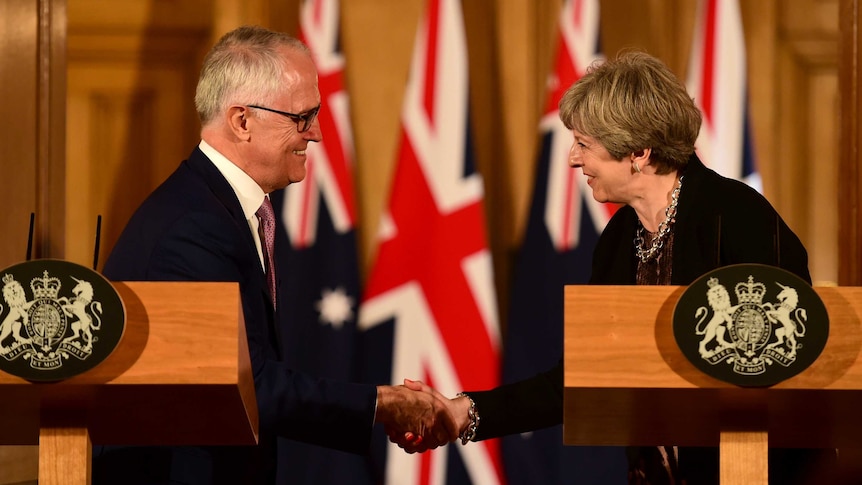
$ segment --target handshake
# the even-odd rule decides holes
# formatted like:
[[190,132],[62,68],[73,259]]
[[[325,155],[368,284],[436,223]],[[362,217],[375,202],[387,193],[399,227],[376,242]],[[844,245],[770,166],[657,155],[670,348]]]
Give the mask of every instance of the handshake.
[[377,408],[375,422],[383,424],[390,441],[396,444],[408,453],[424,452],[449,443],[461,437],[464,444],[471,438],[475,432],[478,420],[471,398],[464,395],[460,395],[452,399],[447,398],[437,391],[422,382],[405,379],[402,386],[378,386]]

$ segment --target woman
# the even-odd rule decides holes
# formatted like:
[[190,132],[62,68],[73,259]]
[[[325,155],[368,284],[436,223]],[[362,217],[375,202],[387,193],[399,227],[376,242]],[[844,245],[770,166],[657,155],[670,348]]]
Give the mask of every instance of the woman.
[[[723,177],[704,166],[695,153],[695,144],[701,124],[701,113],[676,76],[661,61],[641,52],[628,52],[615,59],[594,66],[566,92],[559,104],[561,120],[574,136],[568,164],[583,171],[596,201],[623,204],[606,226],[595,249],[590,284],[688,285],[705,273],[722,266],[740,263],[760,263],[780,266],[810,283],[806,249],[763,196],[743,183]],[[529,379],[487,391],[466,392],[451,401],[464,443],[552,426],[562,423],[563,361],[553,369]],[[718,452],[716,448],[643,447],[629,449],[629,483],[666,483],[709,484],[718,482]],[[795,483],[775,470],[769,471],[773,483]],[[407,451],[420,451],[415,442],[401,442]],[[679,469],[675,474],[674,462],[674,451],[678,451]],[[432,390],[418,382],[410,384],[415,389]]]

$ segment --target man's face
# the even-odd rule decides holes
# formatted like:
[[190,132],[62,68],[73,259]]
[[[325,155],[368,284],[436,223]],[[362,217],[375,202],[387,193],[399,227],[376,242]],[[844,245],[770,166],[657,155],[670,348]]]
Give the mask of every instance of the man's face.
[[[296,120],[284,115],[259,109],[252,109],[250,115],[254,123],[250,158],[253,164],[254,176],[266,193],[283,188],[292,183],[302,181],[306,175],[306,152],[309,142],[318,142],[322,140],[322,135],[317,117],[308,125],[306,132],[299,132],[299,124]],[[289,113],[304,115],[320,106],[317,71],[310,57],[300,51],[284,50],[288,66],[283,81],[284,89],[267,108]]]

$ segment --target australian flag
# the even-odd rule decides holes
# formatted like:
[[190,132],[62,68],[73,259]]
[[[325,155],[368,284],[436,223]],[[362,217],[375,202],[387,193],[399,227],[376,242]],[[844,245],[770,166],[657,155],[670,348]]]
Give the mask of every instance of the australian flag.
[[[349,381],[359,380],[354,366],[357,350],[357,309],[360,296],[359,268],[355,230],[356,214],[353,179],[353,150],[348,111],[348,101],[343,82],[344,61],[339,44],[339,5],[337,0],[306,0],[300,8],[301,37],[310,48],[318,69],[321,107],[318,117],[325,142],[308,144],[306,180],[271,195],[281,227],[279,247],[289,246],[289,251],[281,251],[277,265],[284,290],[282,339],[286,362],[293,368],[318,377]],[[365,457],[280,438],[278,483],[287,485],[364,484],[370,481]]]
[[[582,173],[569,167],[567,161],[573,138],[559,118],[558,103],[567,88],[580,78],[590,64],[601,59],[599,44],[599,0],[566,0],[561,11],[557,49],[554,71],[549,78],[547,106],[540,124],[541,142],[531,208],[526,233],[516,264],[503,363],[503,381],[517,381],[549,369],[557,363],[563,352],[563,298],[565,285],[587,283],[590,277],[592,253],[599,236],[616,206],[596,203]],[[554,484],[625,485],[627,466],[624,447],[575,447],[563,446],[561,425],[552,428],[506,437],[501,441],[506,480],[511,485]]]

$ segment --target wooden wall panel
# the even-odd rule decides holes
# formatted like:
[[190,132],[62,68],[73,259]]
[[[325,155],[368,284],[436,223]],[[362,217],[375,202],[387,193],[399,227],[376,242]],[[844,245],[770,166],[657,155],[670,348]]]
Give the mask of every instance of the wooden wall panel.
[[66,45],[65,0],[7,0],[0,3],[0,93],[3,97],[0,136],[0,169],[2,173],[0,204],[4,209],[3,237],[0,241],[0,268],[22,261],[26,256],[30,213],[36,214],[32,257],[63,257],[63,217],[62,212],[65,103],[65,60],[63,55]]
[[105,249],[112,246],[133,211],[155,186],[167,177],[190,151],[194,142],[177,107],[188,104],[186,75],[182,69],[167,67],[142,70],[130,65],[87,67],[70,66],[69,123],[68,134],[67,191],[75,203],[67,204],[67,259],[86,265],[91,263],[97,215],[103,215],[102,236]]
[[34,446],[0,446],[0,485],[37,485],[38,455],[38,447]]
[[[0,186],[0,205],[3,209],[0,243],[0,269],[26,259],[30,213],[36,213],[32,257],[63,257],[63,198],[64,165],[65,87],[66,0],[5,0],[0,3],[0,99]],[[0,484],[32,485],[36,483],[37,448],[33,446],[0,446]]]
[[241,25],[249,24],[259,25],[289,33],[293,35],[298,35],[299,15],[299,0],[210,0],[212,4],[212,13],[211,20],[212,26],[210,44],[214,43],[225,33]]
[[838,180],[837,176],[839,119],[838,104],[838,0],[795,0],[777,3],[778,29],[776,37],[777,69],[772,81],[777,97],[777,135],[773,141],[776,155],[774,165],[772,190],[767,193],[789,225],[797,232],[811,254],[809,266],[814,282],[822,284],[835,284],[838,280],[837,238],[838,230]]
[[839,85],[841,99],[839,108],[840,116],[840,155],[838,169],[840,175],[838,187],[839,205],[839,284],[857,286],[862,285],[862,217],[860,210],[860,202],[862,182],[862,163],[860,145],[862,138],[862,124],[859,117],[862,112],[862,97],[860,97],[860,84],[862,84],[862,38],[859,31],[859,26],[862,10],[859,0],[841,0],[839,9],[840,29],[839,52],[840,56]]
[[140,0],[114,3],[107,9],[104,3],[87,0],[72,0],[69,15],[67,167],[66,246],[68,260],[90,266],[93,262],[97,216],[102,215],[100,266],[134,210],[152,189],[168,176],[189,153],[199,139],[199,127],[193,104],[194,89],[202,55],[209,46],[211,4],[198,0],[165,3]]
[[839,108],[838,78],[834,63],[827,68],[815,70],[808,81],[809,92],[807,109],[813,121],[808,135],[814,142],[801,163],[808,171],[808,181],[813,197],[807,205],[804,219],[809,221],[806,234],[810,269],[816,279],[815,284],[837,284],[839,259],[838,250],[838,170],[837,163],[839,156],[839,120],[837,115]]
[[37,115],[34,105],[37,98],[37,85],[32,81],[37,75],[38,12],[31,1],[13,0],[0,3],[0,57],[2,64],[0,71],[0,91],[3,95],[3,110],[4,116],[0,117],[0,163],[2,167],[2,189],[0,193],[0,204],[4,209],[3,236],[0,240],[0,268],[25,260],[29,215],[37,210],[36,143],[37,135],[34,129]]

